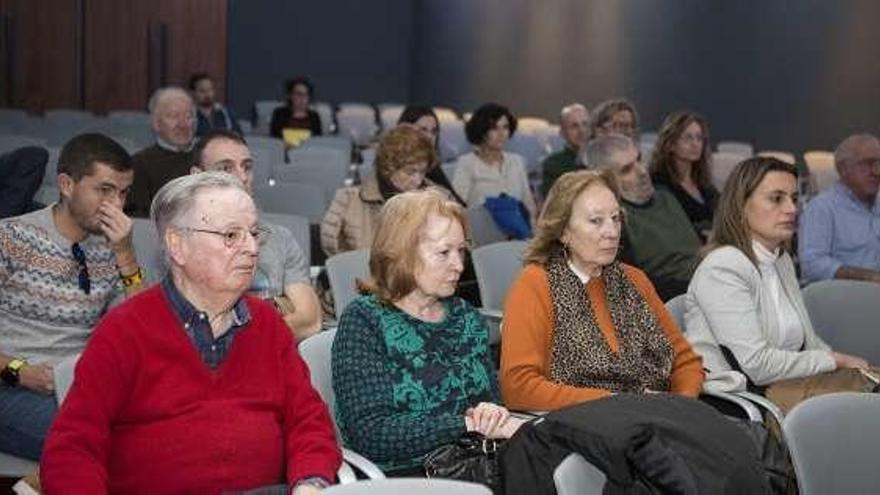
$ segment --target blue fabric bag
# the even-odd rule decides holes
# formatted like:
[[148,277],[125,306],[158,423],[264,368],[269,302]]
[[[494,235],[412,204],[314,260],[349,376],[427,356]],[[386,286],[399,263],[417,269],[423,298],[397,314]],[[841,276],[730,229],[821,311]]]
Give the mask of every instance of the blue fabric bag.
[[511,239],[518,240],[524,240],[530,238],[532,234],[528,211],[522,202],[506,194],[502,194],[496,197],[490,197],[485,200],[484,207],[488,210],[494,221],[501,231]]

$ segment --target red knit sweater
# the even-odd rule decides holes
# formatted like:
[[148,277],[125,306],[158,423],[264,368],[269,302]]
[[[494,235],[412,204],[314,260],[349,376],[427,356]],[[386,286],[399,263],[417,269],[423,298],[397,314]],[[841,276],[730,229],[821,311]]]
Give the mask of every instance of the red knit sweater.
[[181,327],[158,284],[107,314],[98,326],[77,365],[74,383],[49,433],[42,458],[41,475],[44,493],[83,494],[118,493],[209,494],[295,481],[314,475],[333,480],[341,460],[328,410],[310,384],[307,368],[296,352],[291,336],[283,321],[267,303],[247,297],[252,321],[238,333],[224,362],[214,371],[207,367]]

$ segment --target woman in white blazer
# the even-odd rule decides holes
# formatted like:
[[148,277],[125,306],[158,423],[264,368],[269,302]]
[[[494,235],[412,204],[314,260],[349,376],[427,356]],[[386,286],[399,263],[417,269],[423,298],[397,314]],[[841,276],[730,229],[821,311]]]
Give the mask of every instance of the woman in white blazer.
[[[730,380],[735,365],[754,385],[763,386],[787,379],[807,377],[842,368],[868,368],[864,359],[832,351],[814,332],[800,292],[798,281],[788,247],[797,225],[797,174],[795,166],[770,158],[757,157],[741,162],[731,174],[720,197],[707,254],[693,275],[685,300],[685,324],[688,338],[697,352],[703,356],[708,388],[715,379],[717,388],[740,388],[744,383]],[[727,361],[723,347],[735,361]]]

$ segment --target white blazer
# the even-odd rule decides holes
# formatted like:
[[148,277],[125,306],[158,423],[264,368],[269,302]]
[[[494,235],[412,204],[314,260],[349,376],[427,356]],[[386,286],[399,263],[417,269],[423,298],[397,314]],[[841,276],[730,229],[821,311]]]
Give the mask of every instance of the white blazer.
[[[697,268],[691,280],[685,300],[685,318],[686,336],[694,348],[703,358],[704,366],[708,372],[707,388],[733,389],[742,388],[744,382],[731,387],[729,380],[731,370],[718,345],[726,347],[736,358],[742,370],[756,385],[764,385],[786,379],[810,376],[834,370],[836,366],[829,347],[815,333],[804,305],[793,263],[789,255],[783,252],[776,260],[775,265],[783,290],[798,314],[804,334],[804,351],[790,351],[779,348],[782,340],[774,303],[762,284],[760,271],[739,248],[724,246],[709,253]],[[725,380],[726,386],[714,387],[710,382]]]

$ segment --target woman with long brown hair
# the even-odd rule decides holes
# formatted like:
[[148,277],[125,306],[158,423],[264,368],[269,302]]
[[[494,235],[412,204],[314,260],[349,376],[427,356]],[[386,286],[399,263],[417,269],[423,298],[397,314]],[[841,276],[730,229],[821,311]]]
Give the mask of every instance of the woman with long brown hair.
[[711,227],[718,193],[710,181],[709,171],[710,161],[709,136],[708,126],[704,118],[693,112],[681,111],[670,114],[663,123],[650,161],[650,172],[655,183],[668,189],[678,200],[697,232],[704,241]]

